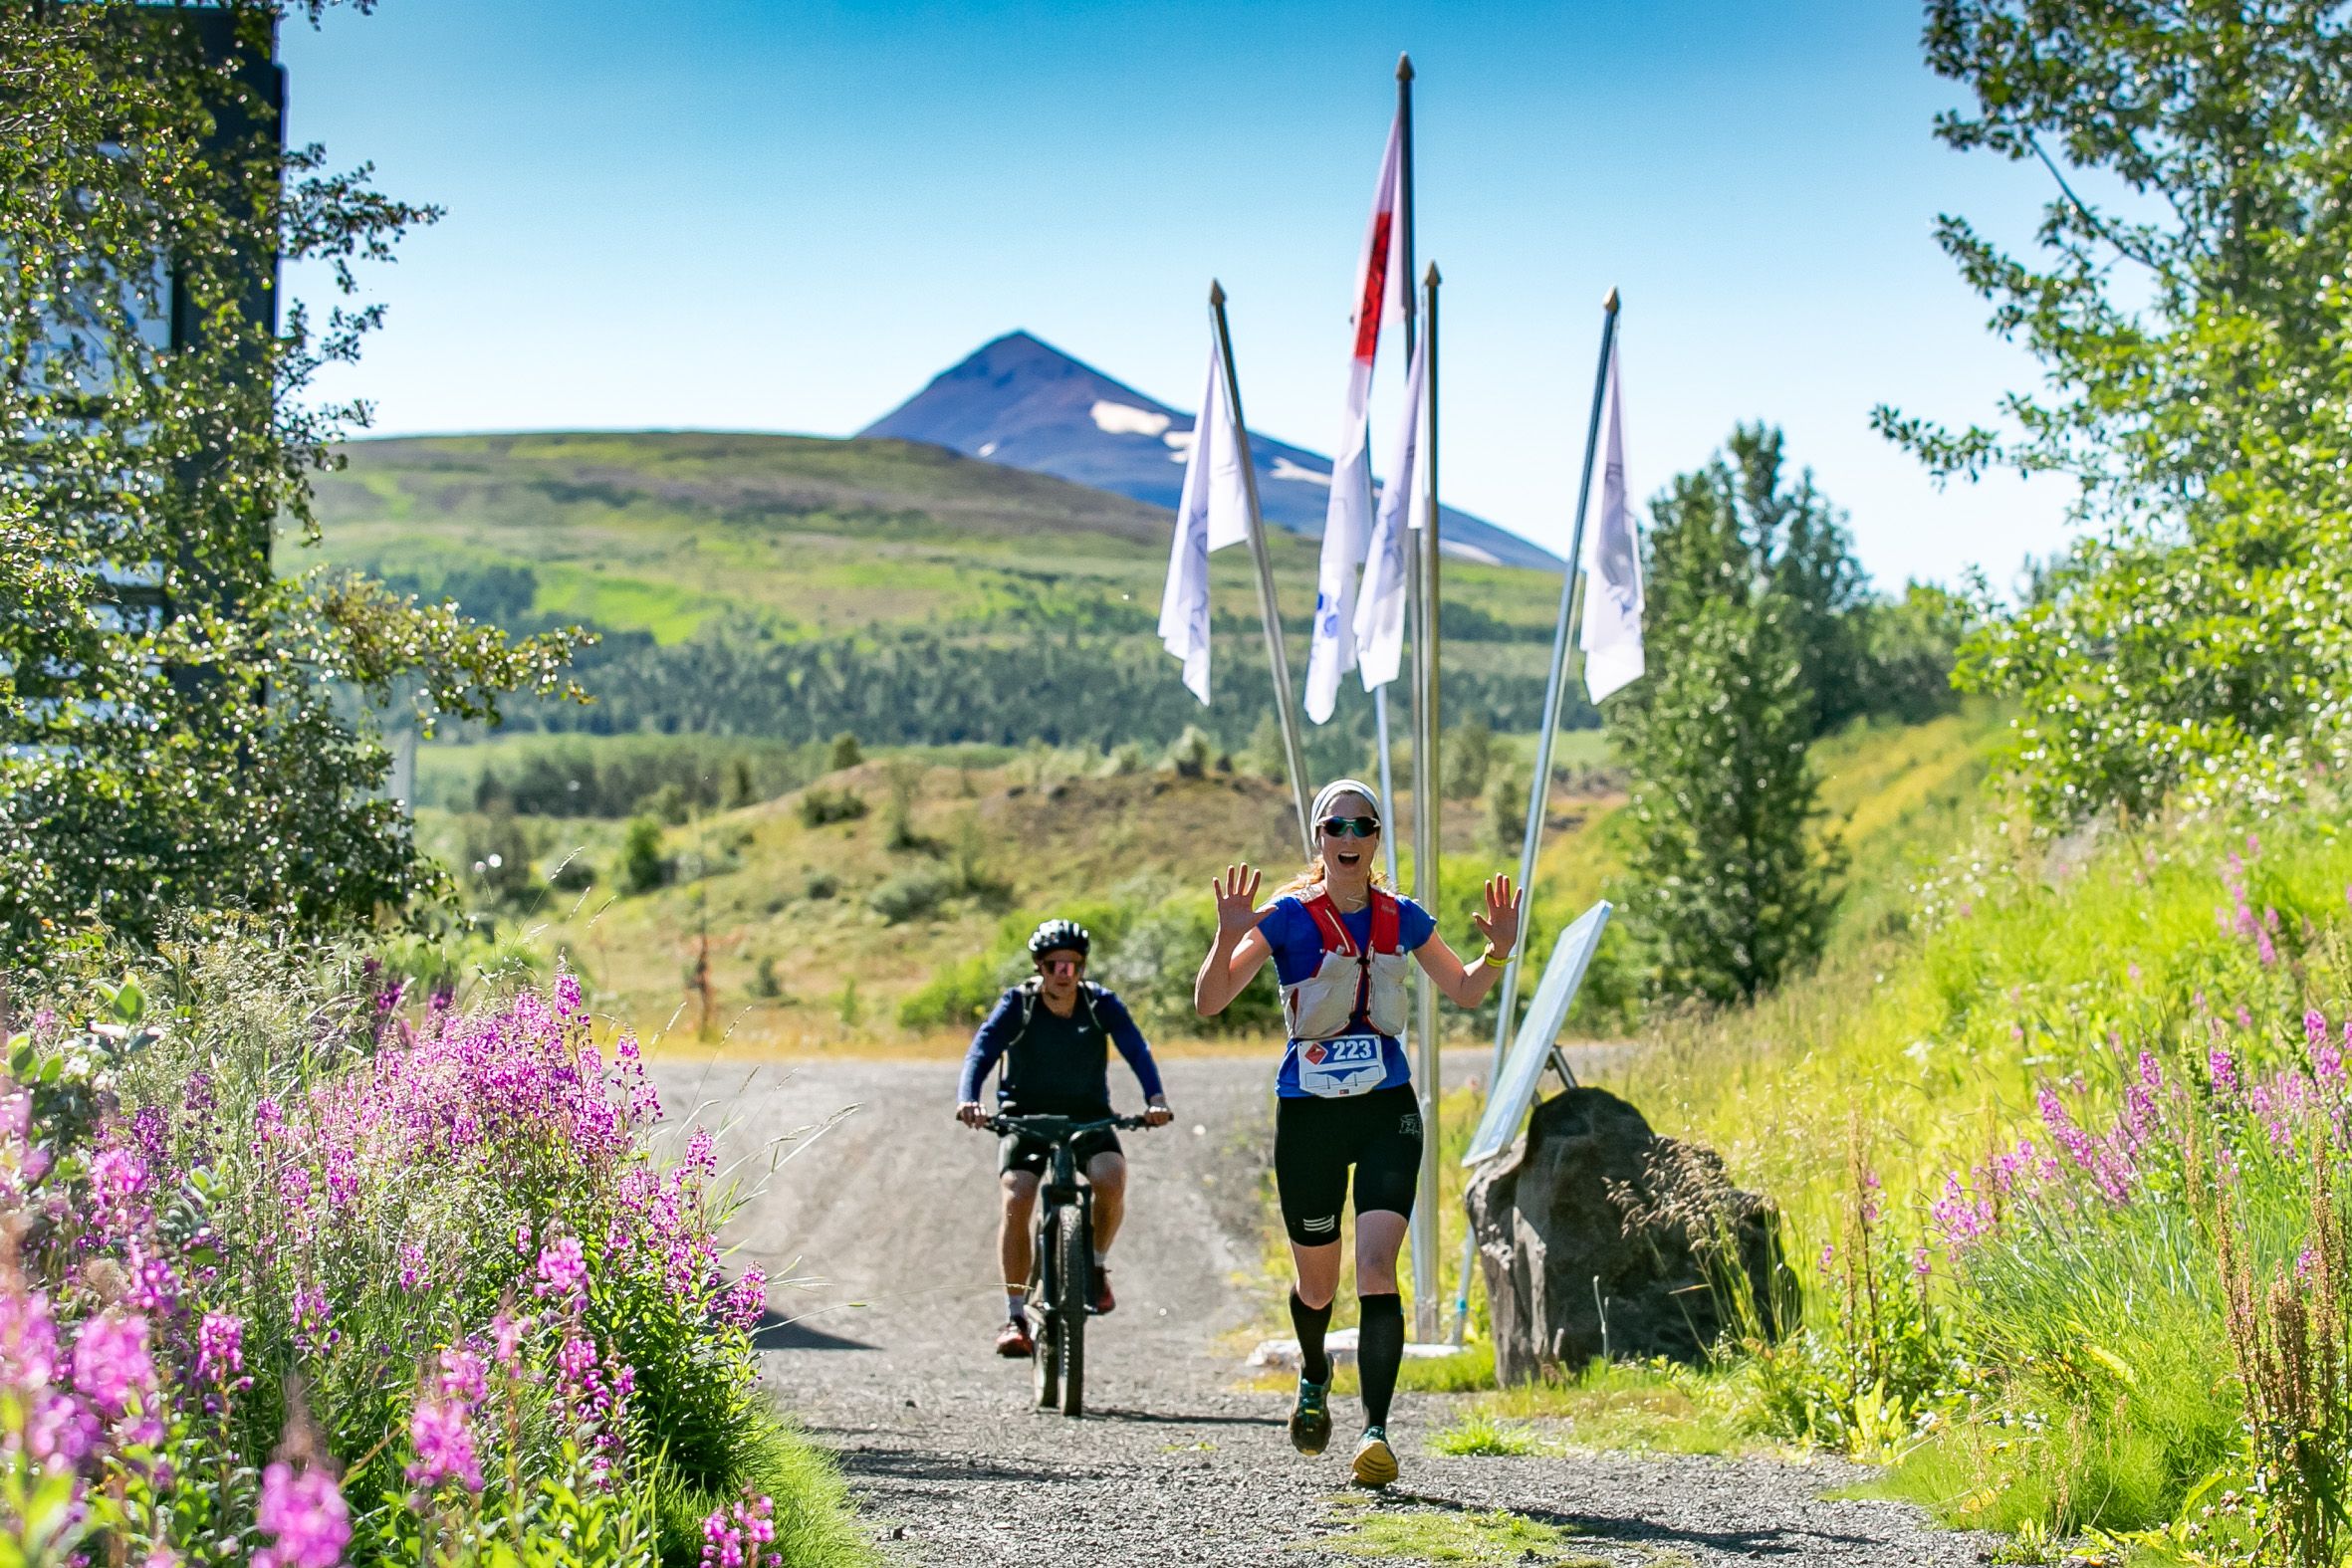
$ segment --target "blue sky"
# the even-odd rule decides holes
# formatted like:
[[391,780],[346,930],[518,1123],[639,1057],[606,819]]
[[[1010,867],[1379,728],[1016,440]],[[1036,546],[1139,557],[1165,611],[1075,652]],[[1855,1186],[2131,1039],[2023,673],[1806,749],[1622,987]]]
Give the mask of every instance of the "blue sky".
[[[326,385],[374,400],[383,433],[587,426],[852,433],[989,337],[1023,327],[1148,393],[1187,407],[1199,382],[1209,278],[1228,288],[1245,399],[1255,428],[1327,453],[1340,424],[1349,283],[1393,96],[1397,50],[1415,59],[1419,257],[1441,266],[1446,498],[1554,549],[1564,548],[1604,293],[1622,287],[1629,464],[1640,495],[1706,458],[1739,419],[1770,418],[1850,519],[1863,562],[1883,586],[1983,565],[1999,583],[2063,539],[2064,488],[2005,480],[1942,492],[1866,426],[1875,402],[1958,421],[1990,416],[1999,392],[2033,382],[2031,361],[1995,337],[1930,237],[1939,211],[1960,211],[2002,238],[2026,234],[2046,191],[2039,171],[1942,148],[1930,120],[1960,97],[1919,65],[1916,9],[1897,0],[1765,6],[1686,0],[1647,4],[845,4],[817,0],[383,0],[377,14],[286,29],[292,138],[324,141],[339,164],[372,159],[385,189],[449,209],[366,281],[390,315],[361,364]],[[1401,356],[1386,348],[1373,425],[1376,458],[1388,442]]]

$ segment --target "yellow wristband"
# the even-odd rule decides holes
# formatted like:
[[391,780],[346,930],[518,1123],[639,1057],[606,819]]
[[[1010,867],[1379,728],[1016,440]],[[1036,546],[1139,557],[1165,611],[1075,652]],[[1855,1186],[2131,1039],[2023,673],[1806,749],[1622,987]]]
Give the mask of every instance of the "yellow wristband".
[[1483,965],[1497,969],[1507,968],[1512,956],[1510,953],[1497,953],[1490,943],[1486,948],[1481,961]]

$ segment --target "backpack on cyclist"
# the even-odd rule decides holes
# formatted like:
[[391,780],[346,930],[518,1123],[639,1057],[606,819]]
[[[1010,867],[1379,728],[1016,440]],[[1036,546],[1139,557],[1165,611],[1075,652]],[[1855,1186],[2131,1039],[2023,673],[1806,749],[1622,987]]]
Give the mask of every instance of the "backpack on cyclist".
[[[1026,1037],[1036,1010],[1042,986],[1042,977],[1032,976],[1020,983],[1021,1007],[1020,1028],[1005,1046],[1007,1054]],[[1081,981],[1078,985],[1078,993],[1089,1019],[1107,1040],[1109,1031],[1102,1025],[1096,1007],[1096,998],[1107,994],[1104,989],[1089,981]]]

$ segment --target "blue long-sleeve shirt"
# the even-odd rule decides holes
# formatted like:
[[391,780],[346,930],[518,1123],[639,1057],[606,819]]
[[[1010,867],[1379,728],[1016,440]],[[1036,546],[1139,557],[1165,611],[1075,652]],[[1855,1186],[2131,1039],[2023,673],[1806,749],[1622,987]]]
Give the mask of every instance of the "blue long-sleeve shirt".
[[1009,989],[977,1030],[963,1064],[958,1090],[960,1102],[978,1102],[985,1077],[1002,1061],[997,1093],[1003,1109],[1032,1114],[1077,1114],[1108,1106],[1107,1049],[1114,1044],[1148,1098],[1163,1093],[1160,1077],[1144,1036],[1119,999],[1107,990],[1086,983],[1069,1017],[1059,1017],[1038,997],[1025,1032],[1023,987]]

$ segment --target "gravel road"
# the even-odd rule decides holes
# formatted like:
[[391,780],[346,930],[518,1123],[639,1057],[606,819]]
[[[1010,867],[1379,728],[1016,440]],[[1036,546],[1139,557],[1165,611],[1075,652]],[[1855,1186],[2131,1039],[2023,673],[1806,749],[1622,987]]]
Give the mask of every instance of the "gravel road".
[[840,1118],[777,1169],[732,1231],[747,1256],[803,1284],[771,1289],[772,1319],[761,1335],[768,1378],[789,1409],[835,1452],[889,1560],[921,1565],[1280,1563],[1304,1568],[1352,1562],[1331,1539],[1375,1514],[1509,1510],[1572,1534],[1571,1560],[1626,1564],[1750,1562],[1934,1565],[1981,1562],[1981,1541],[1939,1531],[1899,1504],[1823,1500],[1864,1474],[1846,1465],[1598,1454],[1455,1458],[1426,1452],[1424,1438],[1454,1419],[1452,1397],[1400,1394],[1391,1424],[1404,1476],[1374,1500],[1346,1488],[1352,1401],[1336,1402],[1334,1447],[1313,1460],[1293,1454],[1283,1430],[1287,1399],[1242,1388],[1247,1324],[1253,1321],[1259,1175],[1272,1137],[1267,1065],[1255,1060],[1207,1058],[1162,1063],[1178,1121],[1167,1130],[1124,1135],[1133,1172],[1129,1219],[1111,1258],[1120,1307],[1088,1332],[1088,1419],[1081,1424],[1032,1409],[1028,1366],[989,1354],[1002,1306],[994,1257],[994,1140],[951,1121],[952,1065],[935,1061],[839,1060],[786,1067],[668,1061],[655,1069],[669,1111],[726,1127],[721,1154],[764,1172],[769,1141]]

